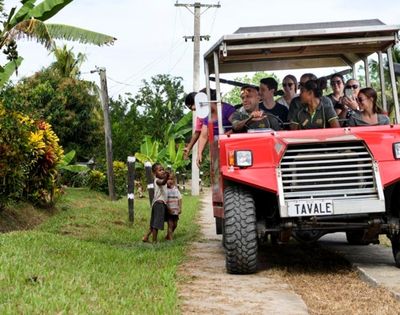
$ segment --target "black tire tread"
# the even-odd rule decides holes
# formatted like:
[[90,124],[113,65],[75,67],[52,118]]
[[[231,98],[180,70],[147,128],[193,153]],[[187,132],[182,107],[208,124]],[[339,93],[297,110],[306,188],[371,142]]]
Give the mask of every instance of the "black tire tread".
[[238,186],[232,186],[226,188],[224,192],[224,209],[225,213],[224,226],[224,241],[226,256],[226,268],[228,273],[235,274],[248,274],[256,272],[257,268],[257,254],[258,248],[256,228],[256,217],[254,200],[251,194]]

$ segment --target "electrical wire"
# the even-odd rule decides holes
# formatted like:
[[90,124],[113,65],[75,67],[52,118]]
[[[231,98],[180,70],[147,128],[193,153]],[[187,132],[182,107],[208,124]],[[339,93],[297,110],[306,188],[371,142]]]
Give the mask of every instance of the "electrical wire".
[[186,54],[187,51],[189,47],[187,44],[186,47],[183,53],[176,63],[168,70],[168,74],[170,74],[173,69],[177,66]]

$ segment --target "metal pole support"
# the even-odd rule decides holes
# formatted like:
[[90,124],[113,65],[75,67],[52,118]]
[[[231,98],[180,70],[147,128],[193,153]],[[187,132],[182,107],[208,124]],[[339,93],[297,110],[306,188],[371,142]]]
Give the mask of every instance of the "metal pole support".
[[145,162],[145,170],[147,182],[147,190],[148,190],[150,206],[152,206],[152,204],[154,197],[154,183],[151,169],[152,165],[151,162]]
[[128,202],[128,212],[129,222],[134,222],[134,196],[135,168],[135,164],[136,158],[132,156],[128,156],[127,160],[128,168],[128,174],[127,178],[128,182],[127,188],[128,186],[128,192],[127,196]]

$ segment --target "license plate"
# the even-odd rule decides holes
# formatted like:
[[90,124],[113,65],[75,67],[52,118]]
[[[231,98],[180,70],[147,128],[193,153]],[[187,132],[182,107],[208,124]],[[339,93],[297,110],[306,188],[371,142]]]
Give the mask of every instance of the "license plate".
[[287,202],[288,206],[288,215],[292,217],[303,216],[312,216],[331,215],[334,213],[333,208],[333,200],[317,199],[312,199],[310,200],[296,200]]

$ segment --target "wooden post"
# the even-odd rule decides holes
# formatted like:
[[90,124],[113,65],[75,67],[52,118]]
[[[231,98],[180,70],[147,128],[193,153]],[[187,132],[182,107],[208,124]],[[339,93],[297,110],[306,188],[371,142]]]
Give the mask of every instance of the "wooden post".
[[180,172],[178,171],[176,171],[175,175],[176,173],[176,184],[179,190],[180,189],[181,191],[180,182]]
[[150,206],[152,206],[152,204],[154,197],[154,183],[151,169],[152,165],[150,162],[145,162],[145,169],[147,181],[147,188],[149,195]]
[[203,173],[201,170],[200,173],[199,180],[200,192],[203,192],[203,183],[202,181]]
[[112,142],[111,127],[109,115],[109,102],[107,86],[106,72],[105,68],[96,68],[100,75],[101,91],[101,96],[103,111],[104,120],[105,140],[106,153],[107,167],[107,174],[108,184],[109,196],[111,200],[116,200],[115,187],[114,181],[113,162]]
[[185,193],[186,188],[185,185],[186,173],[183,173],[182,176],[182,182],[183,190]]
[[128,168],[128,174],[127,178],[128,182],[127,188],[128,186],[128,192],[127,196],[128,202],[128,212],[129,222],[134,222],[134,195],[135,167],[135,157],[131,156],[128,156],[127,160]]

